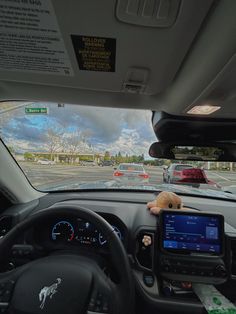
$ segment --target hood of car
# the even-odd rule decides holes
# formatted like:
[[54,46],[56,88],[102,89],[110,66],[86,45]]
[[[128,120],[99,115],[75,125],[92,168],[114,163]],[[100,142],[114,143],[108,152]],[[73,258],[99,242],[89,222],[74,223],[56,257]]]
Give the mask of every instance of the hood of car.
[[49,186],[51,185],[43,186],[44,190],[52,191],[59,190],[81,190],[79,191],[88,190],[105,190],[110,189],[129,190],[152,191],[158,192],[159,191],[168,191],[182,194],[191,195],[197,195],[205,197],[223,198],[236,200],[236,195],[222,191],[221,189],[214,187],[210,187],[206,184],[202,184],[197,187],[193,185],[164,184],[153,185],[149,184],[121,184],[113,180],[109,181],[101,180],[100,181],[90,182],[82,182],[70,184],[57,185]]

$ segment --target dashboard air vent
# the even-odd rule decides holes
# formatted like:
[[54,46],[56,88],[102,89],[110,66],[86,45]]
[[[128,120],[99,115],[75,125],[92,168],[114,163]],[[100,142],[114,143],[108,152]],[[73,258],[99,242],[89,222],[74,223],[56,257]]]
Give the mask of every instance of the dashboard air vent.
[[3,216],[1,217],[0,218],[0,238],[1,238],[5,235],[11,230],[12,226],[13,218],[10,216]]

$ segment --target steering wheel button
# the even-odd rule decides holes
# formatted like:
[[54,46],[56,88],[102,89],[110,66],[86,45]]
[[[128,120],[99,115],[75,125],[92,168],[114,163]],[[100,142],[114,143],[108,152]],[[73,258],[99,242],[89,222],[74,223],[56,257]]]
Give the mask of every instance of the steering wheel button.
[[88,308],[89,311],[93,311],[95,306],[95,299],[93,298],[91,298],[90,301]]
[[0,305],[0,313],[7,313],[7,308],[8,310],[9,303],[3,302],[1,302]]
[[100,306],[96,306],[95,309],[96,314],[97,313],[101,313],[101,307]]
[[109,309],[108,307],[108,303],[106,301],[103,305],[102,310],[103,313],[108,313]]
[[1,298],[0,296],[0,302],[8,302],[10,299],[10,293],[6,295],[5,293]]
[[102,302],[99,298],[96,302],[96,306],[99,306],[97,307],[101,306]]

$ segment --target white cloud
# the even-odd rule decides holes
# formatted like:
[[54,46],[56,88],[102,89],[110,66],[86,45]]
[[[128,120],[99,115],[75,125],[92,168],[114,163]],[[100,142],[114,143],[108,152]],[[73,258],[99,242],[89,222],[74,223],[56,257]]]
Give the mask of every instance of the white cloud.
[[64,128],[64,133],[63,137],[68,139],[74,137],[72,136],[76,131],[82,140],[82,136],[87,139],[79,146],[83,151],[90,150],[103,153],[107,150],[113,155],[117,154],[120,152],[124,155],[139,155],[143,154],[148,158],[148,151],[149,147],[155,138],[151,123],[151,112],[149,111],[126,109],[102,108],[81,106],[71,105],[67,105],[63,108],[58,108],[57,104],[38,104],[36,103],[32,106],[45,106],[49,107],[49,115],[45,116],[25,116],[24,111],[24,105],[15,111],[11,111],[11,115],[6,117],[6,124],[2,129],[5,140],[8,146],[13,146],[15,150],[20,152],[29,151],[46,151],[47,148],[45,135],[47,131],[47,127],[54,128]]
[[140,135],[136,130],[132,129],[123,129],[120,136],[119,137],[114,143],[108,145],[102,144],[98,145],[97,148],[100,151],[108,151],[113,155],[118,154],[119,152],[123,155],[140,155],[144,154],[146,158],[147,157],[149,156],[148,153],[149,148],[151,143],[149,141],[143,140],[142,139]]

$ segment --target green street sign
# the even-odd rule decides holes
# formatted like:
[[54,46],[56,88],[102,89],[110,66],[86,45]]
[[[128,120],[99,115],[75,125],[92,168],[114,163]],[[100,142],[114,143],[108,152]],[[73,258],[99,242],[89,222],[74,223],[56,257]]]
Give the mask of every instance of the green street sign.
[[44,107],[45,108],[34,108],[26,107],[25,110],[25,114],[48,114],[49,111],[48,108]]

